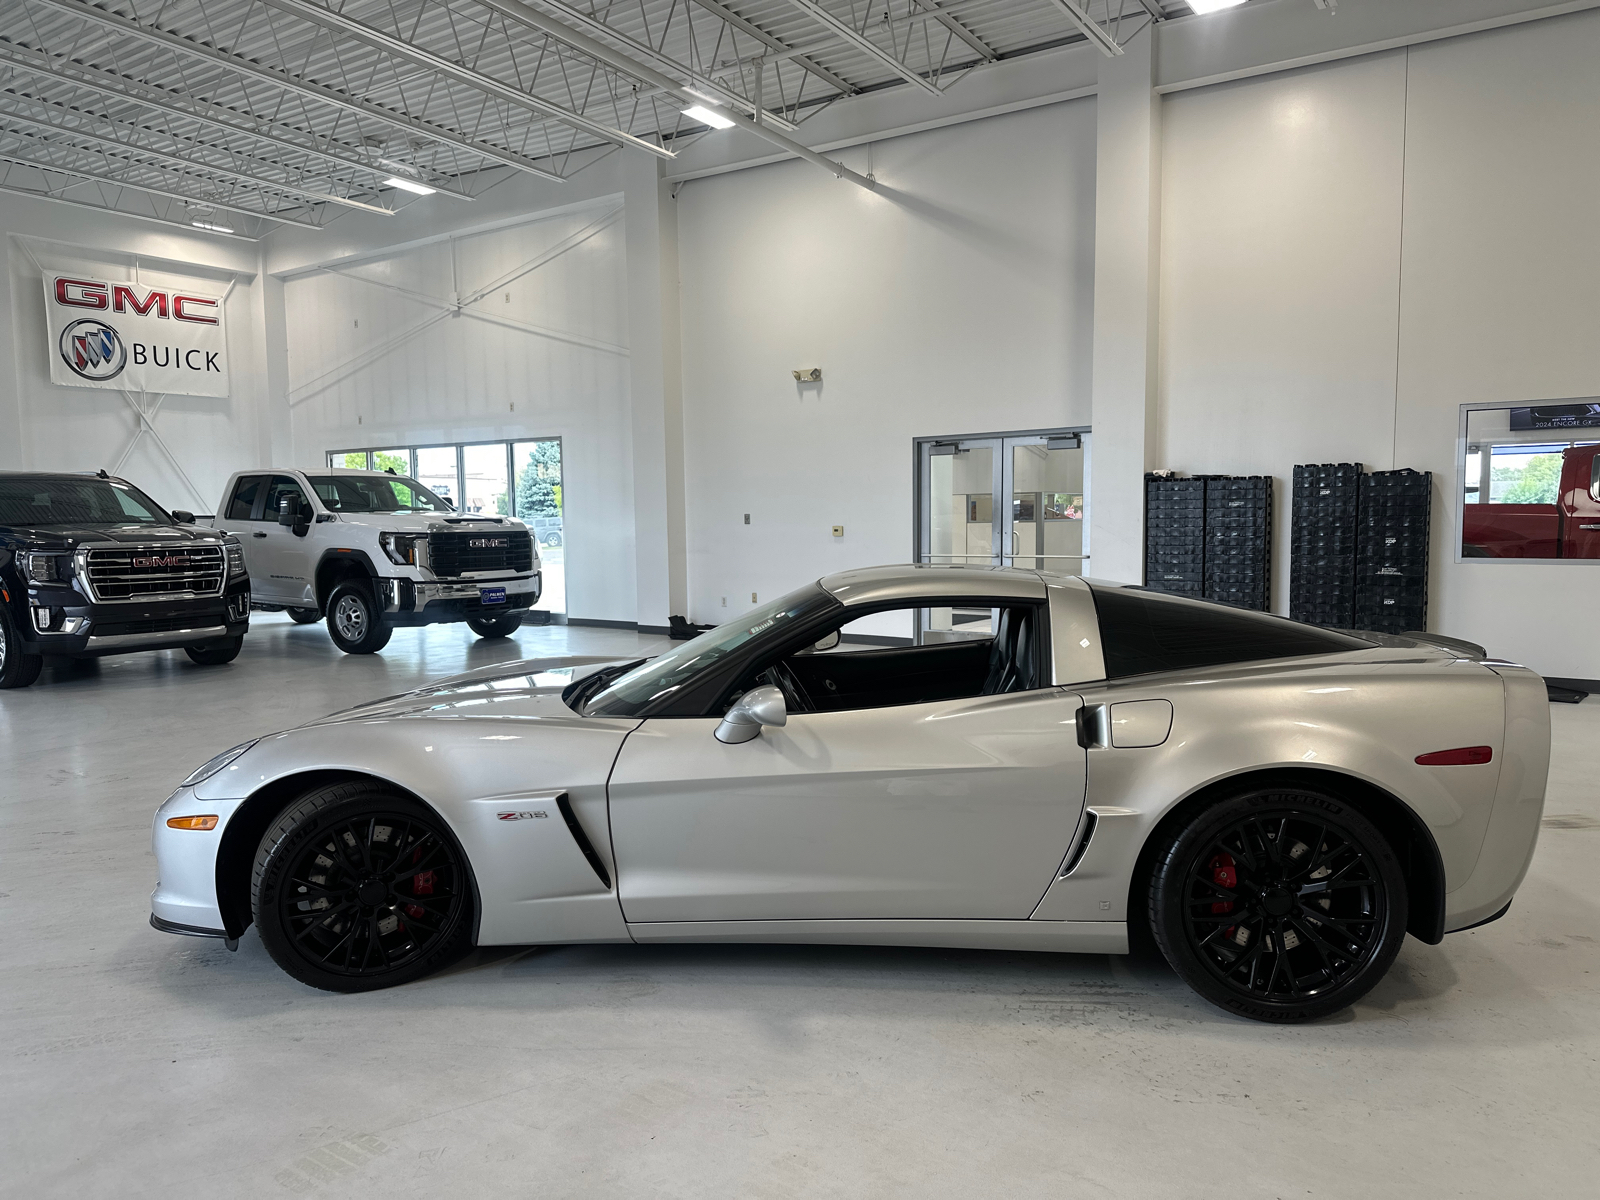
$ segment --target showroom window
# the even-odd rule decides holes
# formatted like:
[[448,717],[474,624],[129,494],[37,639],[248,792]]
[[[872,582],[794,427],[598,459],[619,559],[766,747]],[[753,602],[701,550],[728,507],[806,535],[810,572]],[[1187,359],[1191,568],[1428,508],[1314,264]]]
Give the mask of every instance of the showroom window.
[[1460,559],[1600,560],[1600,399],[1532,405],[1463,406],[1458,468],[1462,498],[1458,548]]
[[328,451],[326,458],[330,468],[389,471],[415,479],[460,512],[518,518],[532,530],[540,548],[543,576],[543,594],[535,610],[565,612],[562,444],[559,438],[541,439]]

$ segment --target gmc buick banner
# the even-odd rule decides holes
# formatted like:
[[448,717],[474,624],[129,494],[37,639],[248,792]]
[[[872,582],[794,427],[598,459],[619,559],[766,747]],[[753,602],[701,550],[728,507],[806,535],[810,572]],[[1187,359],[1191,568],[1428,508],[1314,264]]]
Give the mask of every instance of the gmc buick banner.
[[51,382],[62,385],[138,392],[220,397],[230,394],[222,297],[185,287],[149,286],[46,271],[44,276]]

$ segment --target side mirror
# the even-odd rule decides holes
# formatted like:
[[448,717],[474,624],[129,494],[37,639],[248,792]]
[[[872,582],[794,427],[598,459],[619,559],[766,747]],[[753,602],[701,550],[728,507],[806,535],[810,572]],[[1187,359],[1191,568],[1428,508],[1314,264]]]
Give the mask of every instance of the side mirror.
[[757,738],[763,726],[781,727],[786,724],[786,703],[781,689],[770,684],[748,691],[730,708],[715,732],[717,740],[729,744],[738,744]]
[[306,536],[309,529],[309,515],[299,511],[299,506],[293,497],[285,496],[280,498],[278,521],[280,525],[291,529],[296,536]]
[[184,510],[171,510],[170,514],[176,523],[181,524],[193,524],[195,520],[194,513]]

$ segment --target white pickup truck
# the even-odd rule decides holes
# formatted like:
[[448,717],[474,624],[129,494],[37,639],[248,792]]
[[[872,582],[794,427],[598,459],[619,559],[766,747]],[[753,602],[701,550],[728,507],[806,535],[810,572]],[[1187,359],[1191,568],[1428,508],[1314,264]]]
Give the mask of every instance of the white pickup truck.
[[542,575],[537,543],[524,523],[508,517],[462,514],[415,480],[388,472],[342,469],[311,471],[275,468],[236,473],[229,481],[212,524],[240,538],[251,577],[254,606],[267,610],[286,609],[295,621],[309,624],[325,616],[333,642],[346,653],[372,653],[387,644],[394,628],[464,620],[482,637],[510,636],[542,592]]

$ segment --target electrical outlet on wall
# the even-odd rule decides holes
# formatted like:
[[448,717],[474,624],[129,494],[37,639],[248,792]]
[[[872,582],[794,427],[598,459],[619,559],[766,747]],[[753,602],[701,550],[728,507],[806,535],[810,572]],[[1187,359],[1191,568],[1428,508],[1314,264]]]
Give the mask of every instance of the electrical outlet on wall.
[[844,536],[844,525],[834,525],[832,528],[832,537],[840,538]]
[[746,526],[751,524],[751,514],[745,513],[743,516],[743,522]]
[[752,591],[751,596],[751,603],[757,603],[757,593]]

